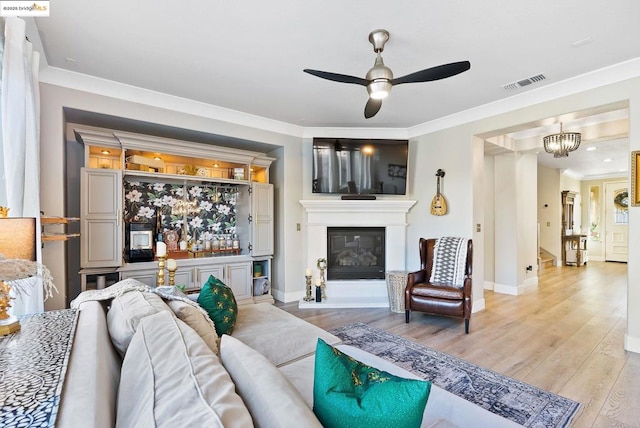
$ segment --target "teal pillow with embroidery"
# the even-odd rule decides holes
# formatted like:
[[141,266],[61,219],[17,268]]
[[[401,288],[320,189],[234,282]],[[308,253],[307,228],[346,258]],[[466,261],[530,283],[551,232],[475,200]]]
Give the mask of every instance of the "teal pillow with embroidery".
[[235,325],[237,314],[237,304],[234,296],[232,290],[217,278],[212,275],[201,289],[197,301],[198,304],[207,311],[215,326],[216,332],[220,338],[224,334],[231,334]]
[[313,411],[325,428],[350,427],[366,427],[387,426],[396,428],[403,427],[420,427],[424,411],[430,392],[431,382],[427,381],[402,378],[364,364],[343,353],[319,338],[316,349],[313,396],[314,400]]

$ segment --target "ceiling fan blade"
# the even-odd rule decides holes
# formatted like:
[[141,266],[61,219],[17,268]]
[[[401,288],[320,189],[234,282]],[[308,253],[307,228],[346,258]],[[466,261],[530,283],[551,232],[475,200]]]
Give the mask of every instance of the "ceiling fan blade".
[[414,83],[432,81],[443,79],[459,74],[470,69],[470,61],[461,61],[459,62],[451,63],[429,68],[394,79],[390,82],[394,85],[409,83]]
[[358,84],[366,87],[369,82],[365,79],[353,76],[335,73],[316,70],[308,69],[304,69],[303,71],[318,77],[329,80],[343,83]]
[[366,104],[364,114],[365,118],[367,119],[372,117],[375,116],[380,109],[382,104],[382,100],[369,98]]

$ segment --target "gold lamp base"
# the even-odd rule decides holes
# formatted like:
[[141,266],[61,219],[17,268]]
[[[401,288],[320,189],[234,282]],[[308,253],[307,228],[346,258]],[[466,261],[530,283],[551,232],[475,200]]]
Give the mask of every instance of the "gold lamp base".
[[21,327],[18,319],[12,316],[4,320],[0,320],[0,336],[5,336],[19,331]]

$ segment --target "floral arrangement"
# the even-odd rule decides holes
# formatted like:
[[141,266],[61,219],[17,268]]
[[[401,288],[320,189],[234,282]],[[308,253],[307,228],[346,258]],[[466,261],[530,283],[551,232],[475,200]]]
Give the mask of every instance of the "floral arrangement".
[[324,258],[319,258],[317,261],[317,268],[320,269],[326,269],[327,265],[327,260]]
[[52,276],[48,268],[41,263],[34,261],[19,259],[9,259],[0,254],[0,281],[4,281],[10,285],[12,290],[19,296],[28,295],[34,283],[29,279],[34,276],[42,278],[45,297],[45,300],[53,296],[53,291],[58,292],[54,284]]

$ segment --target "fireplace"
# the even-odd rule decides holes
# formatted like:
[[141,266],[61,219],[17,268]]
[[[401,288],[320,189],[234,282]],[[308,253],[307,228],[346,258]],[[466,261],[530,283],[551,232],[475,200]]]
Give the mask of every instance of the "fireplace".
[[385,227],[327,227],[327,280],[385,279]]
[[[381,241],[373,240],[380,243],[384,265],[374,268],[378,271],[405,270],[407,265],[405,261],[407,241],[407,214],[416,201],[400,199],[354,200],[318,199],[300,201],[306,210],[303,265],[301,269],[309,268],[312,272],[314,284],[317,279],[319,271],[315,269],[318,259],[326,259],[328,264],[331,259],[330,241],[327,236],[328,230],[348,228],[369,228],[383,230]],[[344,308],[389,307],[387,287],[384,276],[369,279],[335,279],[327,278],[326,285],[327,300],[320,303],[303,301],[301,297],[305,296],[304,282],[301,283],[297,296],[300,308],[313,308],[319,306],[325,308]],[[347,247],[347,239],[343,238],[344,246]],[[377,258],[375,262],[381,262],[382,258]],[[326,277],[330,272],[324,272]],[[347,263],[346,258],[342,263]]]

